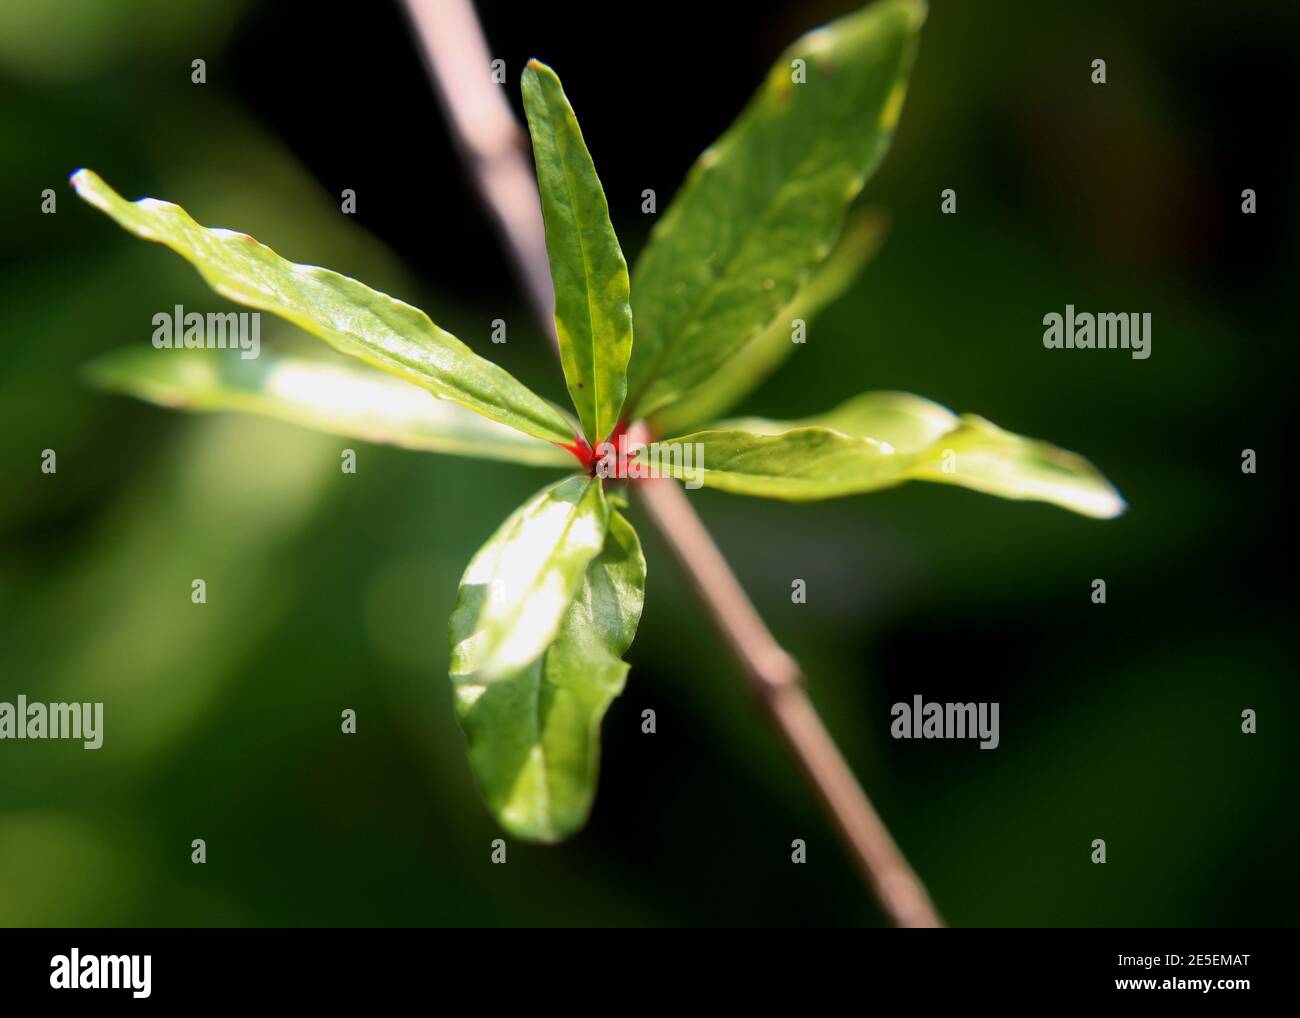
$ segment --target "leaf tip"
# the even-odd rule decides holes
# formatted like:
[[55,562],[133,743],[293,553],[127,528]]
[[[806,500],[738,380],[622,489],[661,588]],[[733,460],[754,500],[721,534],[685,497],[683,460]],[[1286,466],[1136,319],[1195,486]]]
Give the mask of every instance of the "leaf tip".
[[1098,500],[1098,508],[1097,519],[1114,519],[1126,514],[1129,508],[1128,503],[1113,486],[1109,486],[1105,496]]
[[544,62],[534,57],[528,60],[525,67],[524,73],[525,79],[530,75],[556,77],[554,70]]
[[[554,78],[554,73],[545,63],[534,57],[529,59],[526,64],[520,80],[520,87],[524,97],[526,113],[531,114],[531,103],[540,101],[543,87],[542,79],[548,74]],[[529,123],[530,131],[532,130],[532,119]]]
[[82,167],[73,172],[69,177],[69,182],[79,197],[94,207],[109,214],[111,206],[109,196],[117,197],[99,175],[89,168]]
[[88,197],[88,192],[93,192],[97,185],[102,185],[102,180],[90,168],[80,167],[69,175],[69,184],[81,197]]
[[1064,490],[1043,492],[1047,496],[1044,500],[1088,517],[1099,520],[1110,520],[1124,515],[1128,511],[1129,505],[1112,483],[1089,465],[1087,469],[1091,476],[1076,477],[1076,483],[1067,486]]

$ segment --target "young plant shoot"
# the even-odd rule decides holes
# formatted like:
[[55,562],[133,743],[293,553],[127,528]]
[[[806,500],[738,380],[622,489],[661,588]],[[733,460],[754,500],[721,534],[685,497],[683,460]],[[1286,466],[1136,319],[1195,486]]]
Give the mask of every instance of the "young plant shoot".
[[[423,311],[327,269],[289,262],[245,234],[201,226],[176,205],[148,198],[128,203],[88,168],[71,177],[78,194],[136,236],[167,245],[194,265],[214,290],[238,304],[285,318],[349,358],[197,350],[161,355],[143,347],[109,355],[91,366],[100,385],[164,405],[198,411],[235,410],[279,418],[340,435],[423,450],[568,470],[509,516],[469,561],[450,621],[450,677],[474,775],[485,803],[505,830],[522,839],[555,843],[582,828],[597,787],[600,721],[627,678],[626,654],[642,613],[646,567],[637,534],[606,490],[607,479],[653,462],[651,471],[739,494],[805,501],[863,493],[921,478],[1010,498],[1042,500],[1094,518],[1114,517],[1125,507],[1115,489],[1085,459],[903,392],[867,392],[805,420],[717,419],[793,352],[792,330],[847,287],[879,243],[878,215],[851,207],[890,147],[925,11],[919,0],[886,0],[805,35],[784,52],[739,118],[698,160],[629,274],[588,146],[555,71],[533,60],[522,74],[522,89],[540,189],[563,373],[576,421],[438,326]],[[691,448],[690,463],[652,453],[663,446]],[[649,446],[626,445],[628,433],[649,437]]]

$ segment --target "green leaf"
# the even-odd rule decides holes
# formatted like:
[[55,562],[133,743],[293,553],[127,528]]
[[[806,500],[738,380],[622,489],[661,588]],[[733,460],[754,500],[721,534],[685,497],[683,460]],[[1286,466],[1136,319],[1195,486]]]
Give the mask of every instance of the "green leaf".
[[504,828],[514,836],[534,841],[555,842],[579,830],[587,819],[595,793],[598,772],[600,723],[612,699],[622,691],[628,667],[621,659],[634,638],[644,600],[645,563],[636,534],[627,520],[614,512],[602,553],[589,564],[580,591],[566,612],[557,637],[543,656],[517,673],[490,684],[459,681],[454,686],[456,712],[467,739],[471,766],[485,802]]
[[164,406],[200,412],[233,411],[262,415],[336,435],[407,448],[545,466],[572,466],[572,457],[562,449],[485,418],[453,402],[438,400],[425,390],[386,373],[345,358],[274,355],[263,348],[259,358],[247,359],[221,351],[201,349],[177,352],[140,348],[123,349],[100,357],[87,366],[88,377],[98,386]]
[[[740,117],[699,159],[638,260],[631,279],[638,340],[629,365],[629,402],[637,416],[651,417],[727,365],[736,352],[766,331],[794,298],[814,268],[830,254],[849,205],[882,160],[899,117],[925,6],[920,0],[886,0],[807,34],[786,50]],[[801,65],[805,81],[795,81]]]
[[670,448],[657,452],[662,473],[731,492],[799,501],[822,499],[877,490],[915,479],[951,484],[1008,498],[1045,501],[1095,518],[1112,518],[1125,510],[1125,503],[1113,486],[1085,459],[1051,445],[1006,432],[977,415],[957,416],[939,404],[905,393],[880,392],[861,395],[823,416],[788,423],[754,418],[719,423],[709,430],[670,440],[660,445],[694,445],[690,465],[681,454],[673,461]]
[[526,434],[552,442],[571,442],[572,433],[556,410],[498,366],[477,356],[457,338],[434,325],[422,311],[337,273],[322,268],[291,263],[245,234],[199,226],[180,206],[148,198],[132,203],[123,199],[90,170],[81,169],[70,178],[79,195],[139,237],[164,244],[192,263],[215,291],[240,304],[279,315],[346,353],[422,386],[441,398],[451,400]]
[[607,529],[609,512],[599,480],[578,474],[546,487],[512,514],[472,558],[461,581],[456,604],[450,621],[452,678],[489,684],[521,669],[539,656],[554,639],[566,610],[576,594],[589,563],[601,550]]
[[650,419],[651,430],[657,434],[677,433],[714,419],[744,397],[782,364],[799,347],[792,339],[792,323],[797,319],[807,323],[848,288],[879,249],[886,228],[886,217],[879,209],[865,208],[853,213],[830,256],[817,268],[786,309],[777,315],[763,333],[734,353],[726,367],[692,389],[680,400],[668,406]]
[[632,348],[632,321],[627,267],[609,217],[606,198],[576,119],[554,70],[533,59],[523,73],[522,86],[525,109],[534,151],[556,307],[555,318],[567,387],[592,447],[609,437],[618,421],[626,393],[626,371]]

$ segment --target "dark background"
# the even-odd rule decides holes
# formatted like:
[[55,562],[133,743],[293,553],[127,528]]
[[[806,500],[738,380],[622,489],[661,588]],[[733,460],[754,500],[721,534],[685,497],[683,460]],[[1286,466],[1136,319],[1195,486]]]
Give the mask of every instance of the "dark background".
[[[634,508],[651,573],[628,689],[605,720],[602,785],[588,829],[557,849],[511,843],[508,866],[488,863],[497,829],[476,798],[449,704],[446,626],[461,569],[500,519],[550,477],[542,471],[361,446],[356,477],[338,473],[339,440],[257,420],[185,417],[87,390],[78,370],[94,353],[146,340],[156,310],[224,307],[178,257],[132,238],[74,198],[65,177],[86,164],[125,194],[177,200],[201,222],[245,230],[291,259],[328,265],[401,297],[553,399],[563,384],[461,168],[397,5],[57,0],[30,5],[0,4],[0,337],[0,477],[0,699],[103,700],[107,739],[96,753],[65,742],[0,742],[0,924],[877,924],[877,916],[829,827],[648,524]],[[1053,509],[925,485],[805,507],[698,492],[691,496],[777,635],[802,662],[814,701],[947,918],[956,925],[1293,925],[1297,907],[1293,521],[1294,282],[1297,277],[1297,14],[1283,3],[938,3],[930,13],[894,149],[862,197],[892,217],[886,246],[852,291],[813,323],[807,346],[738,409],[776,417],[809,415],[866,389],[904,388],[1088,455],[1122,490],[1132,509],[1104,524]],[[696,155],[729,123],[785,44],[849,3],[693,3],[641,5],[481,4],[491,54],[506,60],[513,104],[525,59],[539,56],[560,72],[600,172],[629,261],[644,243],[641,189],[656,188],[662,210]],[[913,696],[1001,702],[1001,747],[889,739],[889,706]],[[1041,316],[1065,307],[1153,313],[1153,354],[1043,350]],[[189,604],[192,577],[208,579],[209,604]],[[495,317],[510,322],[506,347],[487,342]],[[957,189],[959,215],[938,214],[944,187]],[[358,711],[358,735],[339,735],[342,708]],[[357,216],[339,214],[338,192],[356,189]],[[792,578],[808,580],[808,605],[790,604]],[[807,866],[790,865],[791,839],[809,843]],[[189,83],[193,58],[208,60],[208,85]],[[1107,59],[1109,84],[1090,84],[1093,58]],[[57,449],[58,474],[39,473],[43,448]],[[1239,212],[1244,187],[1258,191],[1258,215]],[[58,213],[40,215],[43,188],[58,190]],[[658,734],[639,733],[643,708],[658,711]],[[1093,838],[1107,840],[1107,865],[1088,862]],[[1245,707],[1259,712],[1258,735],[1239,732]],[[207,839],[207,866],[188,861],[195,837]],[[1259,473],[1241,474],[1242,449],[1257,450]],[[1107,605],[1088,598],[1096,577],[1108,582]]]

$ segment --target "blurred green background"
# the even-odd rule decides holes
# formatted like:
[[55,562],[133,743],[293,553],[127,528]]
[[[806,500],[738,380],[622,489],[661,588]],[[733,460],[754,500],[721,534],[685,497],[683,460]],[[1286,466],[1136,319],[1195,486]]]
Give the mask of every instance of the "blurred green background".
[[[511,844],[506,867],[488,861],[495,828],[473,789],[446,682],[446,625],[463,565],[500,520],[551,476],[544,471],[360,446],[357,475],[339,473],[340,440],[257,419],[183,416],[87,390],[79,369],[95,353],[148,341],[155,311],[227,308],[177,256],[132,238],[73,197],[66,175],[87,164],[123,193],[179,201],[201,222],[245,230],[291,259],[327,265],[402,297],[551,398],[563,397],[562,380],[461,170],[399,8],[156,0],[0,2],[0,408],[1,699],[104,701],[106,742],[96,753],[69,742],[0,742],[0,922],[7,925],[438,924],[876,925],[879,920],[835,837],[642,514],[633,509],[650,564],[648,599],[627,691],[606,718],[601,786],[589,828],[560,848]],[[1294,591],[1291,408],[1295,385],[1297,11],[1287,4],[1089,4],[937,3],[931,13],[895,147],[862,199],[890,211],[886,246],[853,290],[812,324],[807,345],[739,409],[778,417],[813,414],[865,389],[905,388],[1086,454],[1120,486],[1132,509],[1115,523],[923,485],[807,507],[695,492],[691,495],[772,628],[804,665],[814,701],[947,918],[956,925],[1291,925],[1297,912]],[[630,259],[645,241],[641,189],[656,188],[662,210],[696,154],[728,124],[786,42],[851,5],[830,0],[716,6],[673,0],[614,12],[589,34],[567,5],[481,4],[491,54],[506,59],[513,104],[524,60],[536,54],[558,68],[583,125]],[[1001,747],[889,739],[889,706],[913,696],[1001,702]],[[1064,307],[1153,313],[1153,354],[1043,350],[1041,317]],[[955,188],[959,214],[940,216],[938,194]],[[207,579],[208,605],[190,604],[191,578]],[[1258,711],[1258,735],[1240,734],[1241,709]],[[1108,85],[1088,81],[1093,58],[1108,60]],[[358,734],[339,734],[342,709],[358,711]],[[791,839],[808,842],[808,864],[790,865]],[[1258,215],[1239,212],[1244,187],[1258,190]],[[506,347],[488,341],[496,317],[510,323]],[[789,602],[794,577],[808,580],[808,605]],[[1107,840],[1107,865],[1089,863],[1091,839]],[[339,213],[342,188],[357,191],[357,216]],[[191,839],[206,839],[208,864],[190,864]],[[640,734],[642,709],[658,711],[658,734]],[[1241,449],[1256,449],[1260,472],[1242,475]],[[190,84],[192,59],[207,60],[208,84]],[[1095,577],[1108,581],[1108,604],[1089,602]],[[58,452],[58,474],[39,472],[44,448]],[[40,213],[44,188],[57,190],[57,214]]]

